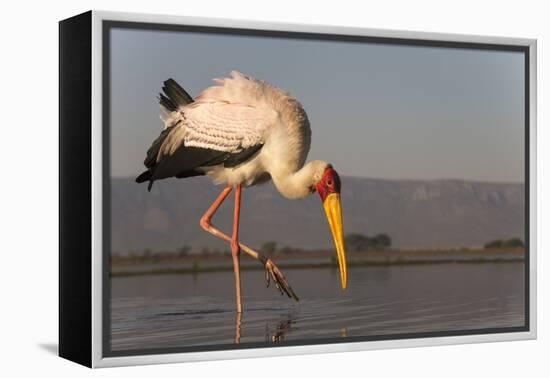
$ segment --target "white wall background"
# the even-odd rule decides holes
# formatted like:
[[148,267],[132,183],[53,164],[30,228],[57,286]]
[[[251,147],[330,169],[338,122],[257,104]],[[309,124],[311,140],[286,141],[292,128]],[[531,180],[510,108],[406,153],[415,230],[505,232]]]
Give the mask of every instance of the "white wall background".
[[[387,0],[374,3],[339,0],[325,3],[293,0],[279,0],[267,2],[239,0],[225,1],[150,1],[128,0],[115,2],[105,0],[41,2],[20,0],[3,2],[0,40],[1,146],[2,170],[0,216],[2,220],[0,274],[0,370],[3,377],[32,376],[78,377],[82,376],[181,377],[203,376],[290,377],[306,374],[311,377],[359,376],[376,377],[507,377],[541,377],[549,374],[550,327],[548,321],[549,305],[547,289],[550,285],[546,255],[550,240],[543,230],[547,226],[548,204],[544,197],[544,189],[550,188],[548,171],[550,136],[547,128],[550,76],[545,71],[549,61],[550,24],[545,1],[465,0],[440,1],[434,0]],[[57,341],[57,243],[58,204],[57,199],[58,29],[57,21],[92,8],[98,9],[303,23],[312,23],[377,28],[538,38],[539,42],[539,88],[538,92],[539,164],[539,296],[539,340],[532,341],[391,350],[306,356],[108,369],[93,372],[55,356],[54,352]]]

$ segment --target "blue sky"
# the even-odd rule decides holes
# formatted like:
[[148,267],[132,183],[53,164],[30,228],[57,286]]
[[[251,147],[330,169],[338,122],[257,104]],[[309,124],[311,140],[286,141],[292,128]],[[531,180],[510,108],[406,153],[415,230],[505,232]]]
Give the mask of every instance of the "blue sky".
[[239,36],[224,36],[198,33],[113,29],[111,33],[111,87],[112,107],[111,130],[112,176],[135,176],[143,170],[143,157],[152,140],[157,137],[163,126],[158,117],[158,104],[156,98],[164,80],[173,77],[193,96],[212,83],[212,78],[227,76],[232,69],[267,81],[291,92],[304,105],[312,125],[313,139],[309,159],[321,159],[330,162],[344,175],[398,179],[430,179],[453,178],[483,181],[522,182],[524,173],[524,63],[522,53],[461,49]]

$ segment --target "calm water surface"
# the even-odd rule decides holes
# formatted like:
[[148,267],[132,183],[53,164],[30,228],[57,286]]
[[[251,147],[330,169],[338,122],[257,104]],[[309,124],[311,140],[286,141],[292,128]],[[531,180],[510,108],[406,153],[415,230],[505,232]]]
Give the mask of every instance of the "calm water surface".
[[437,331],[524,326],[524,267],[523,263],[445,264],[355,268],[349,269],[347,291],[341,290],[338,269],[291,269],[284,272],[301,301],[297,302],[281,296],[273,286],[266,288],[264,272],[260,271],[242,271],[244,313],[240,319],[235,312],[233,277],[233,271],[192,274],[149,275],[112,278],[111,346],[113,351],[141,349],[181,347],[204,345],[255,342],[276,342],[317,338],[332,338]]

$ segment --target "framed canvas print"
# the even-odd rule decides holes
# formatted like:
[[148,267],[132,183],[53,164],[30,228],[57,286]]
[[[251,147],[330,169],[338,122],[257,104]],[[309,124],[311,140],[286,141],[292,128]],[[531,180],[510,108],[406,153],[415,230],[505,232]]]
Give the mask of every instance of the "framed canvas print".
[[536,210],[536,40],[526,39],[267,23],[91,11],[60,22],[60,299],[59,354],[90,368],[127,365],[523,339],[535,338]]

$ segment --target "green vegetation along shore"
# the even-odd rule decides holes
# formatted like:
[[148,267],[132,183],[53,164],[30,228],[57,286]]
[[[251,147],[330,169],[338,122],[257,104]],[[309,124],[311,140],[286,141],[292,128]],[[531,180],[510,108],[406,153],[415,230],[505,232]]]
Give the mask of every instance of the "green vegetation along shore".
[[[359,252],[355,251],[347,253],[348,266],[352,268],[359,267],[424,264],[465,263],[492,263],[523,262],[525,258],[525,248],[465,249],[458,249],[422,250],[390,250]],[[222,254],[198,255],[175,256],[115,257],[111,258],[111,276],[124,276],[150,274],[192,274],[232,270],[232,263],[229,256]],[[288,254],[278,254],[272,257],[279,268],[284,270],[295,269],[336,268],[337,262],[333,251],[296,251]],[[263,266],[257,261],[243,254],[241,265],[241,270],[263,270]]]

